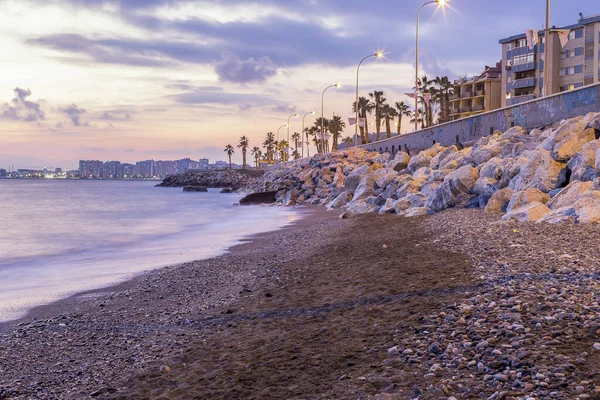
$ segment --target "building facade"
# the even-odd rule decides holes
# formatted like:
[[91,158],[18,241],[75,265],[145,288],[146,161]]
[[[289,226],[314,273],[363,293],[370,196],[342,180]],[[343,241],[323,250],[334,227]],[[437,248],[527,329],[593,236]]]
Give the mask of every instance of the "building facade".
[[502,67],[501,62],[494,67],[486,66],[483,72],[478,76],[461,78],[454,82],[454,91],[450,98],[450,119],[455,120],[468,117],[472,115],[496,109],[501,107],[502,85]]
[[[600,15],[585,17],[580,13],[578,23],[561,28],[551,27],[548,43],[549,56],[548,77],[548,95],[570,90],[599,81],[600,69],[599,59],[600,33]],[[502,98],[502,106],[508,106],[535,99],[543,95],[544,87],[544,64],[546,43],[545,30],[537,32],[539,39],[537,45],[529,44],[525,33],[508,37],[499,41],[502,47],[503,60],[502,65],[504,72],[502,76],[502,87],[504,91]],[[561,31],[568,31],[567,41],[563,47],[560,38]]]

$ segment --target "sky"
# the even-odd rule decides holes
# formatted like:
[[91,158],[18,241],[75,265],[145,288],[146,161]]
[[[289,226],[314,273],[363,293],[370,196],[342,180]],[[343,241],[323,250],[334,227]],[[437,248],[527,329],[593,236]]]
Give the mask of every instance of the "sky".
[[[390,103],[411,100],[405,95],[414,85],[415,17],[424,0],[194,0],[0,0],[0,169],[12,164],[17,168],[77,168],[79,159],[117,160],[127,162],[150,159],[209,158],[211,162],[226,159],[225,144],[237,145],[242,134],[250,138],[250,147],[262,145],[266,133],[286,124],[290,115],[315,110],[320,117],[322,89],[338,82],[343,87],[329,89],[325,96],[325,116],[339,115],[346,119],[352,116],[357,64],[364,57],[380,49],[386,52],[385,60],[368,59],[360,70],[360,96],[381,89]],[[450,7],[440,11],[435,4],[425,7],[420,15],[420,71],[430,77],[446,75],[451,79],[478,74],[488,65],[493,65],[501,59],[499,39],[544,26],[545,0],[449,0]],[[580,11],[586,16],[600,14],[598,0],[552,0],[552,24],[558,26],[576,23]],[[302,118],[291,118],[291,133],[301,130]],[[233,160],[241,164],[241,152],[237,147]],[[403,132],[411,129],[407,120],[403,121]],[[315,121],[310,114],[305,121],[308,126]],[[347,127],[344,136],[353,135],[353,128]]]

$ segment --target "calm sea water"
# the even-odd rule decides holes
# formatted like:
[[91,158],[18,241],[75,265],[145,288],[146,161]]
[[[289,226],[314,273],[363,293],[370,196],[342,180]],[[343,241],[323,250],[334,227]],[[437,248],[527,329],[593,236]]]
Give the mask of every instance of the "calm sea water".
[[81,291],[107,286],[124,280],[137,273],[166,265],[216,256],[248,235],[278,229],[300,218],[296,211],[280,207],[234,206],[239,198],[237,194],[222,194],[216,189],[206,193],[183,193],[181,188],[154,188],[156,182],[88,181],[0,180],[0,321],[15,319],[34,306],[47,303]]

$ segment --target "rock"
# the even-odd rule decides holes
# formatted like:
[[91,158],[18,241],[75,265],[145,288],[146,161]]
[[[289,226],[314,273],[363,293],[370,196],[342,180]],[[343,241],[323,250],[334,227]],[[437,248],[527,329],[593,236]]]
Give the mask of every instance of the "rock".
[[380,207],[379,212],[379,214],[386,214],[393,213],[395,212],[394,203],[393,199],[389,198],[387,199],[386,199],[384,204]]
[[376,176],[375,177],[375,182],[379,188],[386,188],[392,180],[394,180],[397,176],[398,175],[396,171],[387,169],[381,169],[372,175]]
[[586,123],[580,118],[575,118],[568,120],[557,129],[553,139],[554,145],[552,148],[552,158],[557,161],[566,161],[568,160],[581,150],[583,145],[595,139],[595,133],[594,129],[586,129]]
[[501,218],[504,220],[516,220],[519,222],[533,222],[537,221],[543,217],[551,211],[545,204],[538,202],[534,202],[523,206],[519,207],[508,212]]
[[413,179],[422,182],[428,181],[430,173],[430,169],[427,167],[423,167],[416,170],[413,174]]
[[398,200],[393,203],[394,209],[396,214],[402,215],[406,212],[405,211],[412,207],[409,201],[403,198],[403,199]]
[[207,187],[199,186],[186,186],[184,187],[183,188],[183,192],[208,192],[208,188]]
[[441,165],[444,161],[446,159],[450,156],[458,152],[458,148],[454,145],[451,146],[446,148],[441,151],[436,155],[433,157],[430,163],[430,168],[434,170],[440,168],[440,163]]
[[593,184],[592,182],[584,182],[574,181],[569,184],[550,200],[546,203],[548,207],[553,210],[564,207],[571,206],[586,192],[592,188]]
[[475,168],[467,165],[458,169],[447,176],[441,186],[435,189],[428,197],[425,206],[433,211],[437,211],[454,206],[456,199],[459,194],[470,194],[476,183],[480,172]]
[[349,191],[344,191],[329,203],[327,204],[327,208],[330,209],[337,209],[346,206],[346,204],[352,199],[352,195]]
[[410,173],[414,173],[417,170],[424,167],[429,167],[432,159],[441,149],[441,145],[437,144],[432,147],[424,150],[419,153],[411,159],[406,168]]
[[364,175],[361,180],[358,186],[354,192],[353,201],[360,199],[365,198],[374,194],[375,179],[373,175]]
[[596,351],[600,351],[600,343],[594,343],[593,348]]
[[596,174],[595,167],[596,169],[596,156],[600,147],[600,140],[593,140],[584,144],[579,152],[578,152],[568,161],[567,165],[572,172],[571,175],[571,181],[575,180],[584,181],[590,181],[594,179]]
[[358,199],[360,200],[352,201],[349,205],[347,211],[349,213],[353,215],[358,214],[362,214],[366,213],[369,208],[371,208],[372,205],[367,204],[366,199]]
[[491,196],[485,208],[484,212],[488,214],[500,214],[505,213],[514,193],[515,193],[513,189],[507,187],[496,192]]
[[481,166],[480,171],[480,175],[479,173],[480,178],[488,178],[496,180],[501,179],[504,167],[504,161],[498,157],[494,157]]
[[573,206],[575,208],[577,216],[577,223],[596,223],[600,222],[600,191],[596,190],[589,190],[581,195],[580,197]]
[[269,203],[275,203],[276,199],[275,197],[278,191],[269,191],[267,192],[259,192],[250,194],[241,199],[239,202],[242,205]]
[[395,193],[397,198],[401,198],[405,197],[410,194],[415,194],[420,192],[422,188],[422,184],[420,181],[412,179],[412,178],[409,174],[408,178],[402,180],[403,184],[399,186]]
[[477,181],[472,191],[474,194],[486,196],[489,199],[497,190],[495,185],[499,182],[493,178],[480,177]]
[[512,210],[528,204],[530,203],[537,202],[545,204],[550,200],[550,196],[536,189],[528,189],[523,191],[514,193],[507,207],[507,212],[511,212]]
[[509,186],[516,191],[522,191],[530,188],[534,188],[546,193],[552,190],[563,186],[566,181],[566,164],[554,160],[548,151],[544,150],[537,150],[529,161],[510,182]]
[[403,152],[397,152],[392,160],[388,162],[387,167],[393,169],[393,170],[398,172],[404,169],[408,166],[408,164],[410,161],[410,157],[407,153]]
[[291,206],[296,204],[296,201],[298,193],[299,192],[295,189],[291,189],[293,190],[288,190],[286,194],[283,197],[283,204],[286,206]]
[[576,211],[574,207],[564,207],[553,210],[537,221],[537,223],[547,223],[551,224],[566,223],[575,223],[577,220],[577,216]]
[[224,188],[219,192],[222,193],[226,193],[224,194],[233,193],[234,191],[234,189],[230,188]]

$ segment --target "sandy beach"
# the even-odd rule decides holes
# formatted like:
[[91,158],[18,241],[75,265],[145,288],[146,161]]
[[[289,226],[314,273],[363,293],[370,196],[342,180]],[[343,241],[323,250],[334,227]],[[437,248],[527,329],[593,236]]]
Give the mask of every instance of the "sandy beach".
[[[256,237],[223,256],[154,271],[112,288],[78,296],[37,310],[29,317],[4,326],[0,340],[0,398],[239,399],[342,398],[413,399],[485,398],[500,399],[541,398],[574,399],[599,398],[596,386],[600,353],[593,348],[598,338],[597,253],[590,244],[600,238],[600,227],[575,225],[547,226],[501,222],[474,210],[457,210],[411,219],[390,215],[365,215],[343,220],[337,214],[311,207],[308,217],[285,229]],[[571,241],[562,240],[566,231]]]

